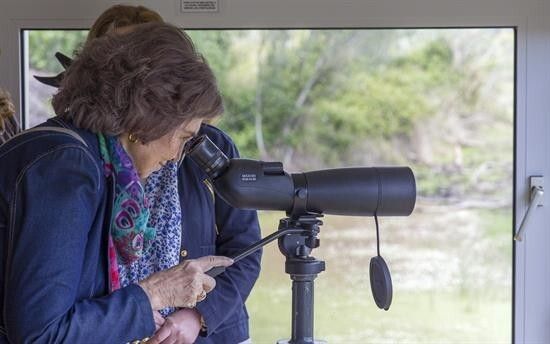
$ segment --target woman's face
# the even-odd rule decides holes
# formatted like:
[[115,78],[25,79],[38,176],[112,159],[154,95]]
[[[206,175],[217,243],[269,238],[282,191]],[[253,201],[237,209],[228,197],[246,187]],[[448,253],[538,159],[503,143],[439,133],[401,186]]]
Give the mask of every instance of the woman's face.
[[145,179],[153,172],[161,168],[166,163],[171,160],[178,160],[182,157],[185,143],[195,136],[199,130],[203,119],[197,118],[183,124],[171,132],[158,139],[145,144],[137,142],[131,142],[128,137],[128,133],[120,136],[121,143],[133,160],[136,169],[141,179]]

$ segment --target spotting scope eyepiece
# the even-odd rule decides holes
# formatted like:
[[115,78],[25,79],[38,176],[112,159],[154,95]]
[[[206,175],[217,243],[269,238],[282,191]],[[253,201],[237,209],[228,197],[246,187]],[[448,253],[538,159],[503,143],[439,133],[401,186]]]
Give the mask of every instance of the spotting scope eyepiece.
[[190,140],[185,147],[186,153],[190,155],[194,162],[198,164],[201,169],[207,174],[210,179],[215,179],[226,170],[229,165],[229,160],[225,154],[205,135],[202,135]]
[[416,185],[412,170],[407,167],[363,167],[330,169],[291,174],[284,171],[282,162],[267,162],[245,159],[229,159],[205,134],[192,140],[188,145],[186,151],[189,156],[210,178],[217,194],[228,203],[237,208],[260,210],[284,210],[291,216],[303,215],[308,213],[359,216],[409,216],[414,209],[416,198]]

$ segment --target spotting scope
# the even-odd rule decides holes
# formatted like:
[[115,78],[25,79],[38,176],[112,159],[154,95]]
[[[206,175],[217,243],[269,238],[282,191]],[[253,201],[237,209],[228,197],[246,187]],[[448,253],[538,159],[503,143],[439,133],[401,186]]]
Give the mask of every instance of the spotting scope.
[[282,162],[268,162],[246,159],[229,159],[205,134],[192,139],[187,145],[186,153],[207,174],[219,196],[234,207],[243,209],[266,210],[283,210],[291,217],[306,214],[328,214],[356,216],[409,216],[413,210],[416,198],[416,185],[412,170],[407,167],[362,167],[329,169],[290,174],[284,171]]

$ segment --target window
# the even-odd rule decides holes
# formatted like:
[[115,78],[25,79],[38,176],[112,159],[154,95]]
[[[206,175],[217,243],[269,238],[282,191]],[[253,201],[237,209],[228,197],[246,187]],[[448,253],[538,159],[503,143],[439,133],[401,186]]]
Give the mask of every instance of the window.
[[[321,247],[313,252],[314,256],[327,262],[327,270],[316,279],[315,337],[333,342],[438,342],[453,343],[476,342],[506,343],[512,340],[512,222],[514,147],[514,30],[507,28],[460,29],[338,30],[193,30],[189,33],[216,73],[226,104],[226,113],[217,124],[231,135],[244,157],[283,162],[286,170],[295,171],[347,166],[410,165],[416,175],[418,191],[417,207],[409,218],[381,218],[381,252],[392,272],[394,292],[393,304],[388,312],[378,310],[371,296],[368,273],[369,259],[376,254],[374,221],[369,218],[326,216],[321,231]],[[247,303],[251,319],[252,340],[259,342],[269,342],[288,337],[290,332],[290,279],[284,272],[284,259],[274,244],[265,249],[261,276]],[[70,55],[85,38],[86,31],[25,30],[28,61],[25,72],[27,83],[26,124],[33,126],[52,114],[47,100],[56,89],[35,82],[31,75],[54,75],[62,70],[52,56],[57,50]],[[260,216],[264,236],[275,230],[282,213],[262,212]]]

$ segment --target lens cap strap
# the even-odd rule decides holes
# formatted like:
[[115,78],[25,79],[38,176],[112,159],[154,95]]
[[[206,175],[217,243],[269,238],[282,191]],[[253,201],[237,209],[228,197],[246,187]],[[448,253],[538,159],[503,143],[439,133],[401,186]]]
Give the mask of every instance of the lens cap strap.
[[374,216],[376,226],[377,256],[371,258],[369,270],[370,274],[370,279],[371,289],[376,305],[381,309],[388,310],[391,304],[393,291],[391,277],[389,269],[385,261],[380,254],[379,225],[376,212]]

